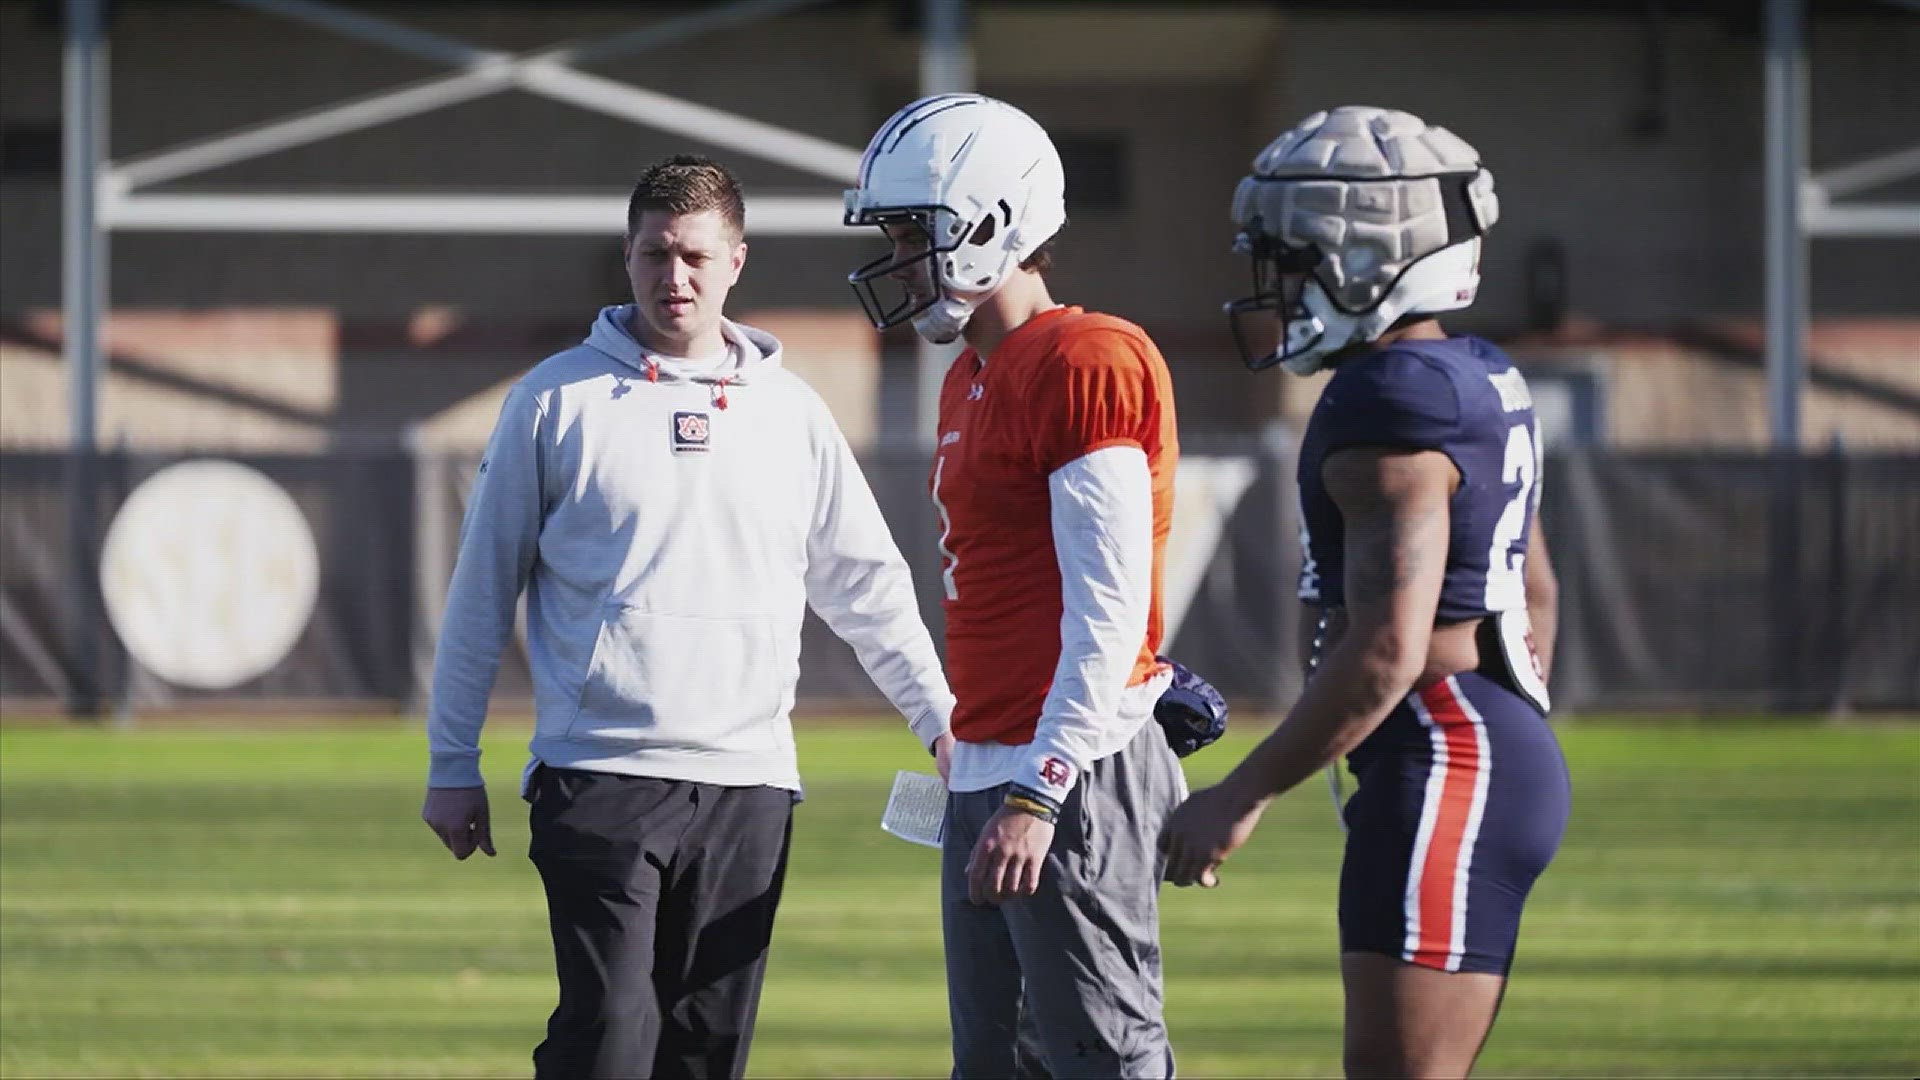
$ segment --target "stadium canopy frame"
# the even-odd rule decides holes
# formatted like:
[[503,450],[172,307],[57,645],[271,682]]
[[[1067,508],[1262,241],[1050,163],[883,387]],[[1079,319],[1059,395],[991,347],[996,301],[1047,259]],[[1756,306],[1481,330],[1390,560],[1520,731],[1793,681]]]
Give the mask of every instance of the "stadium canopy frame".
[[[1813,238],[1920,236],[1920,203],[1841,203],[1834,201],[1920,174],[1920,144],[1814,173],[1808,171],[1808,74],[1805,0],[1764,0],[1765,193],[1765,333],[1771,444],[1776,452],[1797,452],[1801,445],[1801,402],[1805,379],[1805,352],[1808,317],[1808,243]],[[1920,0],[1884,0],[1893,5],[1920,12]]]
[[[95,445],[98,323],[107,299],[107,234],[116,230],[595,234],[624,211],[613,196],[250,193],[232,194],[154,193],[150,186],[513,89],[734,149],[844,183],[856,174],[860,150],[579,70],[582,62],[676,44],[715,30],[814,6],[823,0],[735,0],[595,40],[573,42],[517,55],[486,49],[353,10],[331,0],[228,0],[237,5],[314,25],[357,40],[449,65],[454,72],[117,162],[106,160],[107,49],[101,27],[102,0],[65,0],[63,306],[75,444]],[[1920,145],[1814,173],[1807,168],[1806,0],[1764,0],[1766,328],[1771,429],[1776,448],[1797,447],[1807,313],[1807,243],[1812,238],[1920,236],[1920,204],[1840,201],[1920,172]],[[920,78],[922,93],[969,88],[973,79],[963,26],[965,0],[920,0],[925,15]],[[752,199],[754,231],[771,235],[841,235],[839,201],[827,195]],[[919,413],[930,414],[944,350],[922,350]],[[1919,12],[1920,0],[1883,0]]]
[[[854,183],[863,150],[580,70],[579,63],[674,45],[717,30],[814,6],[825,0],[734,0],[597,39],[571,42],[517,55],[488,49],[360,12],[329,0],[228,0],[236,5],[306,23],[360,41],[448,65],[454,72],[119,161],[107,159],[108,54],[100,0],[64,0],[63,99],[63,350],[70,382],[69,529],[73,539],[70,590],[77,611],[70,628],[77,683],[69,711],[94,716],[99,700],[91,687],[100,610],[96,577],[95,489],[100,320],[108,305],[107,235],[115,230],[452,234],[603,234],[625,217],[625,197],[550,194],[488,195],[253,193],[153,193],[144,189],[250,159],[516,89],[644,126],[664,130],[847,184]],[[967,89],[973,68],[964,30],[964,0],[921,0],[926,28],[922,38],[921,85],[936,90]],[[747,212],[757,235],[847,237],[838,196],[750,197]],[[919,426],[930,434],[941,358],[922,349]]]
[[[624,216],[625,198],[538,194],[471,197],[390,193],[317,196],[310,194],[142,194],[142,188],[510,90],[518,90],[741,152],[844,183],[856,176],[861,150],[582,71],[575,64],[675,44],[719,28],[812,6],[821,0],[739,0],[593,41],[561,45],[518,55],[487,50],[348,9],[326,0],[228,0],[236,5],[294,19],[366,42],[455,67],[453,73],[106,165],[97,174],[100,225],[106,229],[461,233],[603,233]],[[838,196],[755,199],[751,207],[755,231],[775,235],[840,234],[842,207]]]

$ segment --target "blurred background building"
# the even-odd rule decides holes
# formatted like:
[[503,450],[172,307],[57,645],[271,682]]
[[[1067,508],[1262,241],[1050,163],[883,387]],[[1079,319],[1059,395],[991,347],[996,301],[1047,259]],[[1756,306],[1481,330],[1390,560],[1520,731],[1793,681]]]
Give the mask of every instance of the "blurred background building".
[[[844,283],[877,239],[835,226],[834,147],[851,153],[934,73],[1020,104],[1053,132],[1066,163],[1069,207],[1054,295],[1134,318],[1156,338],[1172,365],[1193,473],[1184,521],[1205,521],[1181,578],[1192,608],[1174,644],[1209,661],[1242,696],[1272,704],[1290,696],[1290,436],[1318,385],[1241,369],[1218,305],[1248,290],[1247,263],[1229,252],[1228,196],[1256,150],[1303,114],[1343,102],[1405,107],[1478,146],[1503,199],[1479,303],[1450,324],[1505,343],[1527,366],[1556,454],[1546,496],[1570,600],[1564,699],[1575,703],[1920,704],[1920,302],[1920,236],[1826,236],[1810,243],[1802,447],[1790,477],[1767,455],[1763,13],[1759,0],[1595,0],[1591,2],[779,2],[171,2],[106,3],[104,158],[138,188],[102,196],[107,245],[98,409],[102,524],[139,479],[180,456],[239,456],[274,476],[303,507],[320,543],[320,603],[285,665],[233,694],[415,703],[469,466],[506,388],[526,367],[583,336],[594,309],[623,299],[620,205],[646,163],[689,148],[727,161],[748,186],[751,257],[731,312],[778,334],[863,452],[904,547],[931,566],[918,433],[924,359],[910,334],[872,332]],[[62,2],[0,0],[0,429],[6,503],[0,589],[0,695],[19,702],[123,697],[163,704],[179,695],[91,625],[62,566],[97,543],[75,535],[67,490],[71,379],[62,359]],[[1833,191],[1883,204],[1920,203],[1920,12],[1885,0],[1810,0],[1803,21],[1809,169],[1879,161]],[[529,194],[603,200],[606,219],[523,236],[484,225],[358,230],[336,221],[279,231],[190,222],[195,207],[268,194],[312,202],[378,193],[437,203]],[[377,113],[397,86],[428,98],[478,71],[472,50],[522,55],[570,42],[584,47],[545,96],[507,80],[383,122],[240,159],[218,136],[358,104]],[[702,140],[698,108],[805,137],[819,169],[742,136]],[[857,670],[814,633],[807,681],[822,702],[865,692]],[[629,122],[620,83],[662,95],[682,130]],[[928,11],[957,13],[959,53],[928,57]],[[628,32],[666,34],[668,43],[637,49]]]

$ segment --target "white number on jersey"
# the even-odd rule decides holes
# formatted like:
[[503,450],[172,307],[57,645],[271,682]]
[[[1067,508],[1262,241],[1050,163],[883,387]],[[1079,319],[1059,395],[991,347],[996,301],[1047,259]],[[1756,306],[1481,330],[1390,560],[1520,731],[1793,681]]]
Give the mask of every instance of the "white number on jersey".
[[1310,533],[1306,521],[1304,506],[1300,506],[1299,540],[1302,560],[1297,582],[1297,599],[1308,602],[1317,602],[1321,599],[1319,570],[1312,553]]
[[1519,489],[1506,506],[1494,529],[1488,560],[1485,602],[1487,610],[1495,612],[1525,608],[1524,551],[1519,549],[1524,542],[1528,510],[1532,503],[1539,466],[1532,425],[1521,424],[1511,427],[1506,446],[1502,471],[1502,484],[1519,483]]
[[942,454],[937,459],[932,484],[932,499],[938,514],[941,526],[938,548],[942,558],[944,595],[948,601],[958,601],[955,574],[957,567],[957,557],[947,548],[952,526],[950,514],[940,497],[940,484],[945,458]]

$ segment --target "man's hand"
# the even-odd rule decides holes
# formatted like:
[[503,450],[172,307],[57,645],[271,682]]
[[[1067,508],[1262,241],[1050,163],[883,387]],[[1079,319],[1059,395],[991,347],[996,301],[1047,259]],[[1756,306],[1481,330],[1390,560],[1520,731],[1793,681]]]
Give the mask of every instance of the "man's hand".
[[955,741],[951,733],[945,733],[937,737],[933,749],[937,770],[943,782],[950,780],[951,760]]
[[485,786],[465,788],[428,788],[421,817],[458,860],[465,860],[477,849],[491,857],[496,854],[490,834],[489,804]]
[[1037,890],[1055,831],[1055,824],[1033,814],[1009,807],[1001,807],[987,823],[969,859],[967,874],[970,900],[977,905],[996,905],[1004,901],[1032,896]]
[[1171,816],[1161,832],[1159,848],[1168,857],[1167,880],[1178,887],[1196,884],[1211,888],[1218,884],[1217,868],[1251,836],[1263,813],[1267,800],[1249,797],[1228,781],[1193,793]]

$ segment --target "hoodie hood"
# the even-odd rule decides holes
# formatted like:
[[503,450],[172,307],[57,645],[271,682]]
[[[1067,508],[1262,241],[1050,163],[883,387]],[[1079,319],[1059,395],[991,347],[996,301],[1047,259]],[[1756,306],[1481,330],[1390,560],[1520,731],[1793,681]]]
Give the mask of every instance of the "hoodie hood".
[[639,371],[651,381],[711,383],[736,386],[747,385],[759,370],[782,365],[782,346],[778,339],[766,331],[722,318],[721,330],[729,345],[729,363],[716,368],[681,358],[655,353],[639,344],[628,329],[636,310],[634,304],[610,305],[601,310],[583,344]]

